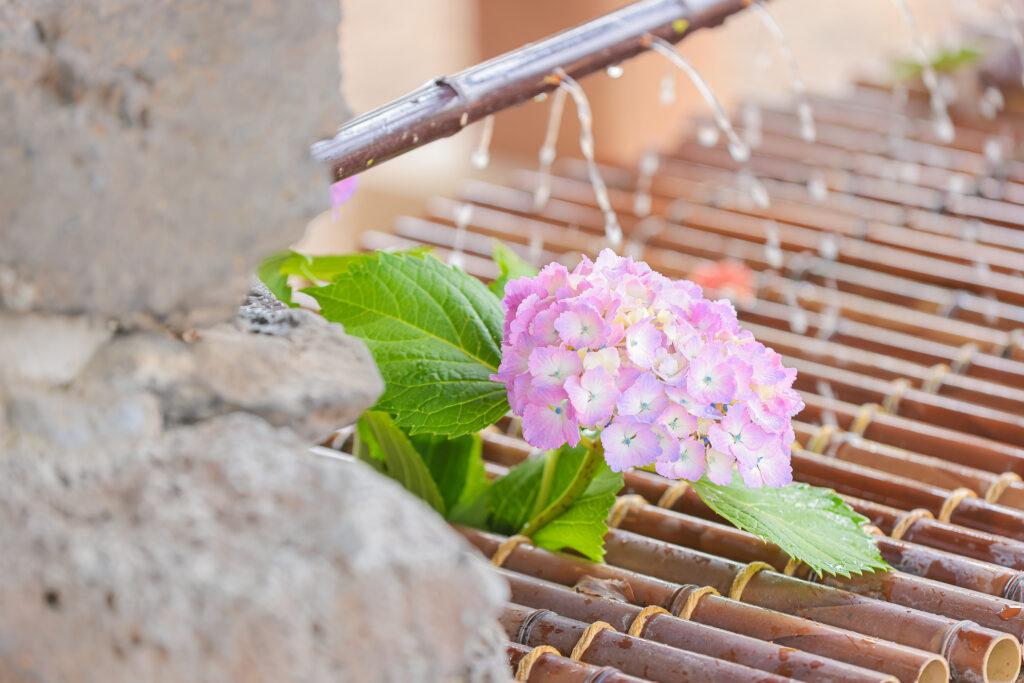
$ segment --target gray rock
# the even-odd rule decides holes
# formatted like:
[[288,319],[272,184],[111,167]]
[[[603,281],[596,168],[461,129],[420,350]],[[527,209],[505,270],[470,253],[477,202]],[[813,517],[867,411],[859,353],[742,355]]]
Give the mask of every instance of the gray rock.
[[508,680],[493,617],[506,597],[506,587],[428,507],[360,464],[334,462],[297,449],[291,432],[272,428],[257,417],[236,414],[174,429],[141,450],[122,451],[100,448],[60,452],[26,443],[22,451],[0,455],[0,600],[0,681],[115,683],[199,681],[389,681]]
[[113,333],[111,327],[98,320],[81,316],[65,316],[41,314],[15,314],[0,311],[0,380],[11,382],[36,382],[51,385],[68,384],[78,375],[100,346],[110,339]]
[[226,320],[234,312],[258,259],[299,237],[306,220],[327,205],[327,173],[309,158],[309,144],[330,134],[345,115],[340,100],[337,43],[339,0],[182,0],[172,3],[143,0],[15,0],[0,7],[0,215],[0,307],[68,313],[93,313],[122,319],[139,310],[163,319],[203,310],[212,318]]

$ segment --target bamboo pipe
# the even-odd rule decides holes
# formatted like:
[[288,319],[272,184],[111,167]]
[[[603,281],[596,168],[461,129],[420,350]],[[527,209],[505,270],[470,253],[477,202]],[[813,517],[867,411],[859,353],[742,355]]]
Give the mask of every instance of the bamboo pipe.
[[[934,654],[790,615],[710,594],[695,602],[689,620],[769,641],[870,669],[893,674],[903,683],[921,680],[929,683],[944,680],[948,673],[945,660]],[[636,606],[658,605],[675,614],[686,604],[688,595],[698,586],[682,586],[616,567],[593,563],[536,548],[528,544],[520,544],[512,550],[502,565],[510,570],[571,587],[588,577],[628,582]],[[505,537],[464,527],[455,528],[487,557],[492,557]]]
[[620,633],[611,629],[600,630],[587,645],[584,635],[588,630],[588,624],[564,617],[548,610],[538,610],[509,603],[498,619],[509,638],[527,646],[551,645],[564,655],[568,655],[586,644],[582,654],[576,658],[590,664],[613,667],[631,675],[640,676],[661,683],[675,683],[688,680],[712,680],[725,682],[748,683],[755,680],[764,683],[783,683],[792,679],[755,670],[748,667]]
[[743,0],[641,0],[594,20],[504,54],[451,76],[441,77],[394,101],[348,122],[333,139],[317,142],[311,152],[317,160],[330,166],[333,178],[340,180],[437,139],[455,134],[473,122],[558,88],[560,71],[577,80],[648,50],[651,34],[674,43],[698,29],[720,25],[728,16],[747,6]]
[[[970,621],[960,621],[876,600],[831,587],[813,584],[767,570],[757,571],[745,585],[739,597],[745,602],[890,640],[943,655],[949,663],[954,680],[978,680],[986,676],[990,680],[1013,681],[1020,669],[1021,659],[1020,641],[1010,635],[982,627]],[[699,581],[728,593],[744,568],[742,564],[622,531],[611,530],[605,538],[606,562],[614,565],[685,583]]]
[[[631,676],[610,668],[601,668],[573,660],[551,652],[541,652],[528,670],[529,677],[524,679],[527,683],[594,683],[599,680],[603,683],[645,683],[650,680]],[[518,671],[521,663],[534,649],[517,643],[510,642],[505,645],[512,671]]]
[[[635,635],[651,641],[729,661],[770,673],[810,682],[817,681],[839,683],[872,681],[894,683],[898,680],[893,676],[807,653],[802,651],[676,617],[665,612],[648,617]],[[620,632],[630,632],[641,610],[639,606],[579,593],[562,586],[499,568],[502,576],[510,583],[512,602],[526,607],[551,609],[560,615],[586,623],[601,621],[609,623]]]
[[794,449],[791,460],[795,479],[817,486],[826,486],[845,494],[907,509],[925,508],[942,520],[1024,542],[1024,511],[992,504],[974,497],[964,498],[942,517],[943,510],[948,506],[952,492],[923,484],[907,478],[899,478],[865,467],[830,459],[805,450]]
[[[875,572],[849,578],[836,576],[821,578],[822,584],[922,611],[954,618],[968,619],[993,630],[1009,633],[1019,639],[1024,637],[1024,604],[1014,601],[900,572]],[[753,534],[728,526],[648,505],[625,507],[625,514],[616,527],[625,531],[741,562],[761,561],[770,564],[778,571],[784,571],[791,559],[778,546],[767,544]],[[1006,579],[1000,589],[1015,579],[1023,575],[1007,571]]]

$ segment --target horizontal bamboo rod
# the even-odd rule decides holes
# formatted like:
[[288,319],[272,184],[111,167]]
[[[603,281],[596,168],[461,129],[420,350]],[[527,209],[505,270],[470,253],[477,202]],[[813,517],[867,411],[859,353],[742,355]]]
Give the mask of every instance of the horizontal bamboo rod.
[[343,179],[437,139],[455,134],[471,123],[502,110],[522,103],[558,87],[558,74],[562,72],[578,79],[628,59],[648,49],[652,35],[674,43],[698,29],[716,26],[748,4],[750,0],[641,0],[589,22],[499,56],[451,76],[440,77],[401,98],[346,123],[334,138],[316,143],[312,149],[313,157],[330,166],[335,181]]

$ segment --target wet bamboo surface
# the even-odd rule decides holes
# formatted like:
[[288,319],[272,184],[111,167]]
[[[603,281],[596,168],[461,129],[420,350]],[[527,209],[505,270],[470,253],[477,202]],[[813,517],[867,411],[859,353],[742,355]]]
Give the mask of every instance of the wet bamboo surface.
[[[817,576],[776,547],[728,524],[704,504],[693,489],[646,471],[629,471],[606,541],[606,564],[597,565],[469,528],[459,530],[489,559],[501,548],[499,572],[509,581],[512,596],[503,618],[514,668],[537,645],[551,645],[559,652],[537,652],[529,680],[592,681],[603,666],[602,681],[678,680],[702,671],[704,680],[908,681],[1013,681],[1020,671],[1024,616],[1024,205],[1024,115],[1004,113],[987,121],[962,102],[951,108],[958,133],[951,144],[935,138],[925,95],[913,91],[904,99],[877,85],[861,82],[846,96],[811,95],[817,130],[815,143],[803,142],[793,109],[760,106],[760,141],[746,164],[734,162],[722,141],[707,147],[692,138],[661,155],[649,185],[649,210],[636,212],[638,171],[629,167],[599,167],[626,238],[623,250],[673,278],[728,257],[750,267],[752,292],[735,303],[742,324],[799,370],[796,385],[807,405],[795,420],[794,479],[834,489],[867,520],[892,571],[849,577]],[[466,271],[488,280],[499,274],[490,257],[492,238],[500,239],[537,266],[557,259],[569,264],[604,247],[604,221],[582,161],[564,159],[547,182],[535,171],[519,172],[505,185],[469,180],[458,198],[432,198],[421,217],[400,217],[391,232],[365,232],[365,249],[431,244],[442,260],[459,248]],[[532,456],[513,418],[484,434],[484,456],[493,475]],[[533,190],[549,182],[550,200],[537,209]],[[572,658],[587,632],[594,638]],[[751,574],[737,592],[737,576]]]

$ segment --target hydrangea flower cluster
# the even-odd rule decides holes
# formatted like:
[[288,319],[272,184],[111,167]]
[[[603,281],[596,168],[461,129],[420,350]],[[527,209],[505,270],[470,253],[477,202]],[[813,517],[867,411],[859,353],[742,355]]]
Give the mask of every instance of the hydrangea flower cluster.
[[550,263],[537,276],[509,281],[503,301],[505,316],[501,366],[492,379],[506,385],[512,412],[522,417],[523,436],[531,445],[545,450],[579,443],[581,430],[598,430],[608,466],[614,471],[653,464],[660,475],[697,481],[705,472],[714,483],[729,484],[735,464],[747,487],[780,486],[791,483],[790,449],[795,436],[789,420],[804,407],[798,393],[791,388],[797,372],[782,365],[780,355],[755,340],[752,334],[739,328],[735,310],[727,300],[704,300],[700,287],[691,282],[666,278],[646,265],[604,250],[594,262],[585,257],[571,273],[560,264]]

